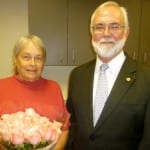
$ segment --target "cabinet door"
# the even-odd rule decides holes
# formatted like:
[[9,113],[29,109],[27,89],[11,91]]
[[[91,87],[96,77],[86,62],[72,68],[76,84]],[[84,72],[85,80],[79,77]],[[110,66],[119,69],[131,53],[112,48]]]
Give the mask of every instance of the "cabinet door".
[[129,55],[134,59],[138,60],[139,50],[139,43],[140,29],[140,25],[141,9],[141,0],[116,0],[116,2],[118,2],[121,6],[125,7],[128,13],[129,23],[130,28],[129,32],[129,36],[124,49],[128,54]]
[[69,0],[68,21],[68,64],[71,65],[79,65],[88,61],[95,57],[95,55],[93,49],[91,45],[90,24],[90,18],[93,12],[98,5],[102,2],[103,2],[102,0],[96,1],[98,0]]
[[67,0],[28,0],[29,10],[29,33],[31,34],[35,34],[41,37],[44,42],[46,46],[47,52],[47,58],[46,65],[66,65],[67,63]]
[[[90,18],[93,12],[101,3],[105,1],[106,0],[98,0],[100,1],[92,0],[70,0],[69,2],[68,31],[68,64],[73,65],[78,65],[87,61],[91,59],[95,56],[94,52],[92,51],[91,42],[91,38],[89,28],[90,22]],[[130,29],[130,33],[128,39],[128,40],[124,49],[128,52],[129,55],[135,59],[138,59],[139,39],[140,24],[141,4],[141,0],[116,0],[119,4],[127,8],[129,19]]]
[[150,0],[142,0],[142,8],[141,23],[141,28],[140,43],[140,60],[142,63],[146,63],[150,64],[150,40],[149,42],[150,38],[150,18],[149,14],[150,8]]

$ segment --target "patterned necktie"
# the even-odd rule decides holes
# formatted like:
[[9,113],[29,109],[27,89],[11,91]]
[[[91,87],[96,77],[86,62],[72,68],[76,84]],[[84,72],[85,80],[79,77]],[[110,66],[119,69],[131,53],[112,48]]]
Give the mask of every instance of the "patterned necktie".
[[100,73],[98,79],[96,92],[94,104],[93,113],[93,122],[94,126],[95,126],[99,118],[104,106],[106,100],[108,96],[108,85],[106,75],[106,71],[108,68],[109,67],[108,64],[102,64],[100,67]]

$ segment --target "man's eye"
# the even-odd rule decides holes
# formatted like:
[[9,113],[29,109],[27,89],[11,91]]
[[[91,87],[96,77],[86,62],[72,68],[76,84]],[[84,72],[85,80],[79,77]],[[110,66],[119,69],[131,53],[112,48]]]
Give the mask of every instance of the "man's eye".
[[98,26],[97,29],[102,30],[106,29],[105,28],[104,26]]
[[98,31],[102,31],[106,28],[103,26],[96,26],[92,28],[95,30]]
[[119,29],[120,27],[116,25],[114,25],[109,27],[112,29]]

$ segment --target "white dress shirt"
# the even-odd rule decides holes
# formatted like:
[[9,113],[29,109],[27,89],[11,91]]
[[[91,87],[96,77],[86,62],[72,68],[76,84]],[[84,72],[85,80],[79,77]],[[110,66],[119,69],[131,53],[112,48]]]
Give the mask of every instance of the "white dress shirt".
[[[106,74],[108,83],[108,95],[109,95],[116,80],[122,66],[124,62],[126,57],[123,51],[108,63],[109,68],[106,70]],[[100,65],[103,63],[97,56],[95,70],[94,75],[93,90],[93,103],[94,105],[95,93],[96,95],[97,82],[100,71]]]

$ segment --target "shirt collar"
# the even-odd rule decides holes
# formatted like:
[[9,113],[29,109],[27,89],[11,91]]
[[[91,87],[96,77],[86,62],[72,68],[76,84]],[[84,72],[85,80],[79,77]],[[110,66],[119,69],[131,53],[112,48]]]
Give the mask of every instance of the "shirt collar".
[[[112,73],[115,73],[120,70],[122,65],[123,65],[124,62],[126,57],[123,51],[121,51],[117,56],[108,63],[109,68]],[[98,73],[99,72],[99,68],[102,63],[103,65],[103,63],[98,57],[97,55],[96,61],[95,72]]]

